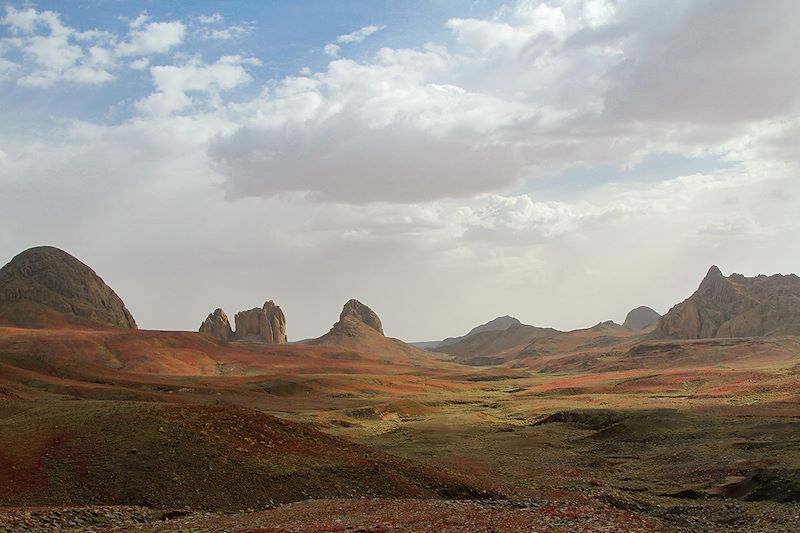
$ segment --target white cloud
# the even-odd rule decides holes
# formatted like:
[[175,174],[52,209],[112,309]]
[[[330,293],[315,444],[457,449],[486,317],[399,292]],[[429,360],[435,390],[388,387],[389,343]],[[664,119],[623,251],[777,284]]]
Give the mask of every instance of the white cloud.
[[369,25],[348,34],[340,35],[336,38],[336,43],[358,43],[363,41],[368,37],[376,33],[385,28],[385,26]]
[[368,37],[380,31],[386,26],[368,25],[348,34],[339,35],[336,39],[335,43],[329,43],[324,46],[323,51],[326,55],[333,57],[338,57],[341,50],[341,44],[346,44],[359,43],[363,41]]
[[117,45],[115,53],[120,56],[148,55],[167,52],[172,48],[182,43],[186,32],[186,26],[182,21],[159,22],[146,22],[149,17],[143,19],[144,15],[141,15],[131,23],[131,30],[125,40]]
[[200,59],[194,58],[181,65],[160,65],[151,67],[150,70],[156,90],[153,94],[137,103],[137,108],[150,115],[164,115],[184,110],[192,106],[193,100],[189,93],[204,93],[214,95],[248,83],[252,80],[245,67],[261,65],[260,61],[254,58],[246,58],[236,55],[222,57],[212,64],[203,63]]
[[[101,32],[79,33],[63,24],[58,14],[51,11],[37,11],[31,8],[18,10],[12,6],[6,6],[6,15],[0,22],[21,37],[16,39],[5,41],[7,47],[17,47],[33,64],[26,74],[21,75],[16,82],[21,85],[33,87],[47,87],[60,80],[76,83],[101,84],[112,80],[113,76],[109,71],[112,63],[105,50],[99,46],[95,45],[85,48],[76,42],[93,42],[106,36]],[[16,71],[24,70],[11,65],[6,65]]]
[[19,65],[15,63],[4,58],[0,57],[0,78],[3,78],[18,68],[19,68]]
[[197,17],[197,21],[201,24],[209,25],[212,24],[218,24],[224,22],[224,17],[219,13],[214,13],[210,15],[201,15]]
[[333,43],[329,43],[324,46],[323,50],[326,55],[333,57],[338,57],[341,47]]
[[[32,8],[22,9],[6,6],[6,14],[0,22],[18,37],[4,40],[4,48],[20,49],[27,62],[14,69],[19,75],[17,83],[24,86],[43,88],[49,87],[58,82],[99,85],[115,79],[114,72],[119,66],[119,58],[134,55],[147,55],[166,52],[182,42],[186,26],[180,21],[164,22],[149,22],[150,16],[143,12],[129,23],[129,32],[121,41],[114,34],[98,30],[78,31],[62,23],[60,15],[52,11],[38,11]],[[14,66],[5,64],[5,74]]]
[[150,62],[148,58],[140,58],[130,62],[129,65],[130,68],[136,70],[146,70],[149,66]]
[[201,15],[195,18],[197,25],[194,25],[192,33],[199,38],[215,40],[230,40],[240,38],[251,33],[254,28],[254,24],[250,22],[218,27],[226,21],[220,13],[215,13],[211,15]]
[[252,32],[252,28],[250,26],[240,25],[233,25],[224,28],[216,29],[208,29],[207,31],[200,33],[201,37],[209,39],[222,40],[229,40],[239,38]]

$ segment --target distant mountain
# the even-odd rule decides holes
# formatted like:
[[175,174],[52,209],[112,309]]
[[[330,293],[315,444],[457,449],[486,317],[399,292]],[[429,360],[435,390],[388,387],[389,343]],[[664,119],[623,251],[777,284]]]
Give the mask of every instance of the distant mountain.
[[517,319],[508,315],[498,317],[484,324],[474,327],[466,334],[462,336],[446,338],[434,346],[440,348],[460,341],[475,334],[490,331],[502,331],[512,326],[521,324],[521,322]]
[[717,266],[712,266],[698,288],[689,298],[673,307],[660,319],[656,328],[652,334],[653,338],[674,338],[678,339],[699,338],[767,336],[774,335],[800,335],[800,278],[794,274],[748,277],[736,273],[725,277]]
[[0,323],[26,327],[47,327],[72,325],[106,326],[137,329],[136,322],[120,298],[92,269],[65,251],[48,245],[29,249],[17,255],[0,270]]
[[648,306],[641,306],[629,311],[622,326],[628,330],[635,331],[646,329],[656,324],[661,317],[661,315]]
[[452,343],[438,347],[434,350],[452,355],[455,361],[470,364],[493,364],[506,359],[537,339],[551,337],[562,332],[551,328],[542,328],[528,325],[517,322],[502,330],[485,330],[471,333]]

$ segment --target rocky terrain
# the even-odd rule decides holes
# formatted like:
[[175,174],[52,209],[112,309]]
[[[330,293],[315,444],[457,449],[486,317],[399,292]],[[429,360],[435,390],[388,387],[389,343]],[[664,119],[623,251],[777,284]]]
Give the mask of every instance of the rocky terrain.
[[286,318],[280,307],[270,300],[261,307],[239,312],[234,317],[236,330],[232,330],[227,316],[223,310],[219,308],[213,311],[204,321],[199,328],[199,332],[207,334],[224,343],[235,340],[240,341],[258,342],[269,344],[287,344],[286,325]]
[[118,295],[89,267],[71,255],[55,247],[43,246],[29,249],[17,255],[0,270],[0,323],[29,327],[42,327],[69,324],[118,327],[136,329],[136,322]]
[[687,299],[674,307],[660,319],[652,336],[656,338],[678,338],[683,339],[702,338],[768,336],[783,335],[800,335],[800,277],[793,274],[749,277],[738,274],[724,276],[718,267],[712,266],[696,291]]
[[625,320],[622,325],[626,329],[633,331],[643,330],[656,325],[661,317],[662,316],[651,308],[646,306],[641,306],[631,310],[626,316]]

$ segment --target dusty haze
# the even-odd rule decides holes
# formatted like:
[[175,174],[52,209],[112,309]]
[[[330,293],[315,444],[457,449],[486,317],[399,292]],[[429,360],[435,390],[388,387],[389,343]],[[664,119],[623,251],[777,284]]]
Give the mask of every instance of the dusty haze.
[[35,245],[57,245],[92,266],[122,297],[142,328],[194,330],[213,308],[248,309],[273,299],[286,313],[290,341],[320,335],[334,323],[343,302],[355,297],[381,314],[388,335],[408,340],[432,340],[465,333],[474,325],[507,313],[529,324],[571,329],[611,319],[621,323],[629,309],[646,304],[661,313],[691,293],[710,264],[747,275],[798,272],[800,104],[799,3],[775,0],[766,8],[754,2],[490,2],[471,6],[413,4],[366,12],[351,20],[317,5],[319,18],[331,18],[325,29],[308,36],[302,17],[199,3],[197,13],[175,14],[157,6],[146,13],[126,4],[100,10],[43,1],[32,8],[11,1],[0,13],[0,123],[0,263]]

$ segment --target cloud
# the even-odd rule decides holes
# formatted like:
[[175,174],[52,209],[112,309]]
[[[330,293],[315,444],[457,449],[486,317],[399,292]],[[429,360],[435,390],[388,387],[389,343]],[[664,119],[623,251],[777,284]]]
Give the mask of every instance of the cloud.
[[341,44],[346,44],[359,43],[363,41],[368,37],[380,31],[386,26],[368,25],[348,34],[339,35],[336,39],[334,43],[329,43],[324,46],[323,51],[326,55],[333,57],[338,57],[341,49]]
[[186,26],[182,21],[159,22],[148,22],[149,16],[142,14],[130,23],[130,30],[124,41],[120,42],[115,49],[116,55],[123,57],[127,56],[148,55],[167,52],[172,48],[182,43],[186,32]]
[[[185,25],[180,21],[164,22],[149,22],[151,17],[144,12],[129,22],[129,33],[121,40],[115,35],[105,31],[91,30],[81,32],[63,24],[59,14],[50,10],[40,11],[32,8],[22,9],[6,6],[6,14],[0,22],[18,37],[5,40],[5,47],[21,50],[26,62],[13,69],[19,73],[17,84],[28,87],[47,88],[58,82],[67,82],[77,84],[101,85],[115,79],[114,71],[119,67],[119,58],[138,55],[145,56],[168,51],[182,42],[185,32]],[[9,72],[12,66],[4,59],[5,73]]]
[[220,40],[230,40],[239,38],[252,32],[252,26],[246,25],[233,25],[224,28],[212,29],[207,29],[198,33],[202,38]]
[[199,26],[195,25],[192,34],[203,39],[220,40],[230,40],[240,38],[252,32],[254,27],[252,22],[237,24],[222,27],[218,27],[226,21],[223,16],[217,12],[211,15],[200,15],[194,19]]
[[385,28],[385,26],[369,25],[348,34],[340,35],[336,38],[336,43],[358,43],[363,41],[368,37],[376,33]]
[[136,70],[146,70],[149,66],[150,62],[148,58],[140,58],[130,62],[129,65],[130,68]]
[[329,43],[325,45],[323,50],[326,55],[333,57],[338,57],[341,47],[333,43]]
[[214,13],[210,15],[200,15],[195,19],[201,24],[209,25],[212,24],[218,24],[224,22],[224,17],[219,13]]
[[[624,169],[633,167],[650,155],[677,154],[689,158],[710,156],[736,160],[727,147],[746,141],[755,123],[764,127],[782,113],[795,113],[800,105],[800,80],[777,59],[791,55],[797,7],[788,3],[783,10],[727,9],[715,4],[665,4],[669,17],[661,16],[661,4],[563,1],[546,3],[522,1],[499,11],[493,19],[449,19],[445,25],[456,39],[456,49],[433,44],[417,49],[384,49],[361,61],[338,59],[343,50],[331,42],[324,51],[336,59],[323,71],[281,81],[268,97],[250,102],[251,115],[260,118],[242,121],[238,132],[226,133],[209,151],[218,168],[229,177],[226,189],[232,198],[304,190],[312,199],[354,202],[431,200],[494,191],[539,177],[556,175],[572,167],[610,166]],[[338,38],[337,42],[356,42],[379,27],[375,25]],[[713,14],[722,9],[729,21],[717,26]],[[292,163],[299,153],[307,154],[299,164]],[[770,96],[764,102],[756,96],[759,91]],[[755,80],[770,80],[767,88]]]
[[[51,11],[37,11],[31,8],[19,10],[11,6],[6,6],[6,14],[0,22],[20,37],[12,41],[6,41],[7,46],[20,49],[25,57],[31,61],[33,65],[26,73],[18,78],[17,83],[24,86],[35,87],[47,87],[60,80],[82,84],[102,84],[113,79],[111,72],[112,60],[102,47],[95,45],[87,47],[76,42],[95,42],[103,39],[104,33],[79,33],[63,24],[58,14]],[[23,70],[5,62],[5,72]]]
[[730,123],[776,117],[799,111],[800,77],[795,75],[800,69],[795,28],[800,24],[800,4],[789,0],[778,0],[767,9],[753,3],[731,4],[721,1],[692,4],[671,3],[665,6],[641,6],[623,13],[615,26],[628,43],[625,56],[610,73],[612,84],[606,97],[608,114],[613,117],[664,122]]
[[245,67],[261,65],[260,61],[254,58],[247,58],[237,55],[223,56],[213,63],[209,64],[203,62],[198,58],[194,58],[180,65],[158,65],[150,68],[156,91],[136,104],[139,109],[148,115],[165,115],[184,110],[192,106],[195,100],[187,93],[204,93],[212,95],[249,83],[252,79]]
[[15,63],[4,58],[0,57],[0,79],[5,77],[12,72],[18,68],[19,68],[19,65]]
[[514,182],[525,161],[516,147],[495,138],[497,128],[518,118],[534,118],[539,111],[534,107],[518,105],[451,85],[437,85],[426,80],[446,66],[447,56],[441,51],[383,50],[375,63],[361,64],[347,60],[333,61],[326,72],[284,80],[277,88],[245,106],[249,117],[235,133],[222,136],[210,149],[219,169],[231,177],[227,191],[233,197],[276,194],[283,191],[309,192],[316,199],[359,202],[375,200],[414,201],[438,197],[459,196],[504,187]]

